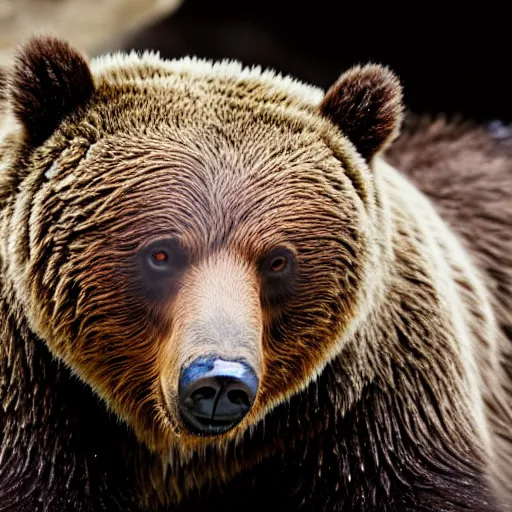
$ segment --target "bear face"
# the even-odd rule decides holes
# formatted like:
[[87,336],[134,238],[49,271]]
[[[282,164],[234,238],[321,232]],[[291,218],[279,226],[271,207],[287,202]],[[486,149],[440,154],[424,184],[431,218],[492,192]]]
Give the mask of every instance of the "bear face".
[[[262,419],[268,411],[306,386],[341,349],[345,339],[362,321],[377,270],[375,264],[384,249],[379,244],[378,196],[371,171],[372,158],[396,136],[401,116],[400,90],[395,78],[385,69],[374,65],[350,71],[324,96],[287,79],[226,63],[219,66],[188,60],[166,63],[151,55],[99,59],[90,67],[76,51],[54,39],[36,39],[21,51],[5,95],[21,128],[8,139],[13,155],[11,197],[2,198],[7,207],[3,226],[10,235],[4,249],[5,275],[34,332],[152,449],[165,452],[173,445],[184,451],[231,440]],[[231,400],[243,402],[243,414],[219,428],[212,416],[199,425],[184,414],[183,389],[195,378],[191,369],[209,372],[239,363],[246,376],[221,382],[244,381]],[[218,407],[217,373],[195,398],[206,401],[205,392],[213,392]]]

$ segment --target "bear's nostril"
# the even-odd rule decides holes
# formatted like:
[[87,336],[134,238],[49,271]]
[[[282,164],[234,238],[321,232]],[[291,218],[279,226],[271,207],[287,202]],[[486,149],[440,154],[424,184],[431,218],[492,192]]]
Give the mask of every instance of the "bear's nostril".
[[193,392],[190,396],[191,400],[195,402],[196,402],[200,400],[205,400],[214,399],[216,395],[216,390],[212,387],[202,387]]
[[238,361],[229,361],[211,358],[207,359],[201,358],[182,370],[180,378],[179,395],[180,410],[186,425],[193,433],[207,435],[216,435],[227,431],[240,422],[250,409],[255,399],[258,387],[258,380],[254,371],[245,363]]
[[241,405],[242,405],[248,408],[250,407],[250,401],[248,395],[242,390],[230,390],[227,394],[229,401],[234,404]]

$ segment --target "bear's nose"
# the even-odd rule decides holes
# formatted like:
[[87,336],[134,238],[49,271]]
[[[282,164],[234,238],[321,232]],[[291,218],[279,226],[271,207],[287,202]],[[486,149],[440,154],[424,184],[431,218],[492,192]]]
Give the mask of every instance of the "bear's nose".
[[194,433],[205,435],[215,435],[228,431],[238,423],[245,416],[252,406],[258,389],[258,379],[252,368],[244,362],[238,361],[230,361],[211,357],[197,359],[182,370],[179,385],[179,395],[180,409],[188,428]]

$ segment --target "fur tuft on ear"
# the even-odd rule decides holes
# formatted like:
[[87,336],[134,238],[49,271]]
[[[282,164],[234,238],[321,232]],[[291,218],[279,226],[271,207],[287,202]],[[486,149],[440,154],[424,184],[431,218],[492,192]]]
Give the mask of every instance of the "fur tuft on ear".
[[395,75],[385,67],[378,65],[371,64],[363,67],[355,67],[344,73],[334,85],[328,90],[320,108],[323,114],[333,122],[354,145],[363,157],[369,162],[379,152],[386,148],[398,135],[402,119],[403,110],[401,85]]
[[27,42],[18,52],[10,79],[8,95],[15,115],[25,127],[29,143],[34,147],[39,145],[51,135],[65,117],[88,102],[94,90],[94,82],[88,65],[84,57],[65,42],[52,37],[36,37]]

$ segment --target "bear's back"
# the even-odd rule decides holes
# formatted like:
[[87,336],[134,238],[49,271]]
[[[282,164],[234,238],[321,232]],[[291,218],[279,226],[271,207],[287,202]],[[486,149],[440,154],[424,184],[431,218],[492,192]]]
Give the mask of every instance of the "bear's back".
[[[483,396],[492,433],[498,477],[512,493],[512,445],[510,441],[510,424],[505,413],[512,408],[512,131],[504,127],[498,132],[490,132],[483,127],[450,123],[442,119],[434,121],[419,119],[411,122],[386,156],[387,161],[404,173],[431,201],[440,215],[448,224],[470,256],[484,282],[500,332],[495,338],[496,346],[490,351],[491,342],[482,334],[477,354],[486,390]],[[479,305],[471,303],[472,290],[463,290],[469,309],[475,311]],[[508,391],[507,397],[496,393],[495,379],[506,381],[500,384]],[[496,361],[491,360],[497,355],[504,371],[501,376],[495,374]],[[475,329],[478,329],[479,315],[474,315]],[[456,283],[461,288],[465,283]]]

